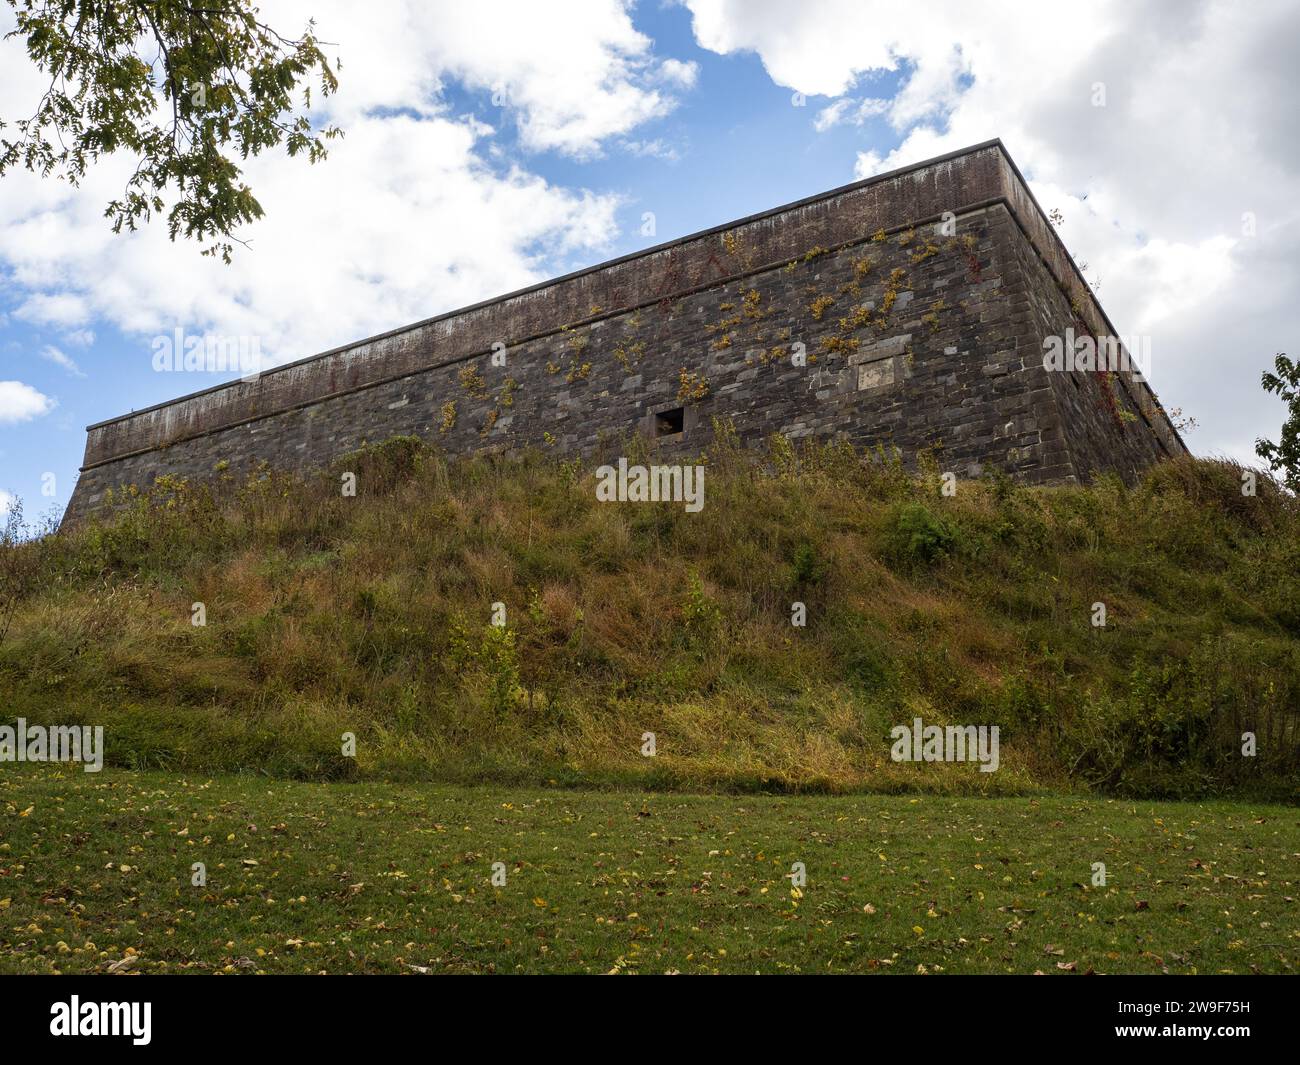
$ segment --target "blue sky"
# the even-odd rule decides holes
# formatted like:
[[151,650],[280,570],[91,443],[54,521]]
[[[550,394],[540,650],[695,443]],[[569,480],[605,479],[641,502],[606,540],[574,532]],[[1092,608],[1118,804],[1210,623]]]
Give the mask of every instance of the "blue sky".
[[[1269,43],[1295,26],[1287,5],[1262,4],[1249,24],[1220,4],[1101,3],[1089,12],[1046,5],[1033,22],[974,5],[927,5],[917,13],[875,3],[700,0],[669,4],[584,0],[544,20],[507,0],[465,5],[391,3],[362,21],[353,4],[299,1],[262,5],[269,20],[291,27],[309,10],[342,57],[344,91],[325,106],[349,135],[323,165],[264,158],[247,171],[268,213],[227,268],[153,233],[111,238],[100,215],[127,161],[110,161],[79,190],[18,174],[0,181],[0,494],[24,498],[29,516],[65,505],[81,462],[86,424],[207,387],[233,375],[155,372],[150,342],[161,333],[254,335],[273,361],[285,361],[996,135],[1005,140],[1045,206],[1063,209],[1065,242],[1100,275],[1100,296],[1120,331],[1153,337],[1153,383],[1167,406],[1182,406],[1202,424],[1188,439],[1195,450],[1249,458],[1257,431],[1276,432],[1282,409],[1258,393],[1258,371],[1290,343],[1297,264],[1294,133],[1277,93],[1296,88],[1288,60]],[[0,46],[0,118],[27,110],[38,81],[13,41]],[[1228,290],[1253,292],[1251,317],[1210,313]],[[1100,110],[1089,99],[1101,82],[1112,99]],[[655,213],[655,235],[641,235],[644,211]],[[1247,238],[1239,221],[1249,211],[1257,223]],[[54,497],[42,496],[43,477],[53,473]]]

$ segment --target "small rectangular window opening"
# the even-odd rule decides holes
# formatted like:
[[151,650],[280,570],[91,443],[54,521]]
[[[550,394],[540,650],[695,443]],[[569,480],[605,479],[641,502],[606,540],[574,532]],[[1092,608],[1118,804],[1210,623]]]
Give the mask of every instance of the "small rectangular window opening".
[[684,408],[679,407],[656,413],[654,417],[654,436],[659,437],[680,434],[684,428]]

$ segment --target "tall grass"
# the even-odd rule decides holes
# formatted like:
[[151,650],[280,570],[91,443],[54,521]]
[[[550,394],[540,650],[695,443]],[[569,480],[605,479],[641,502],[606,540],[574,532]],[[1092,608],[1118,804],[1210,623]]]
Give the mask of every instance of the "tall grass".
[[[205,485],[171,479],[118,496],[113,514],[70,531],[0,544],[13,618],[0,650],[1,720],[105,725],[109,763],[322,779],[353,777],[576,782],[721,789],[1023,791],[1050,787],[1142,796],[1241,793],[1294,801],[1300,794],[1300,520],[1295,500],[1261,475],[1255,497],[1242,496],[1241,468],[1222,460],[1164,463],[1133,487],[1106,478],[1089,487],[1026,488],[1003,477],[963,482],[946,497],[933,460],[911,475],[892,456],[835,445],[796,449],[779,437],[762,456],[743,452],[725,431],[707,456],[706,506],[696,515],[673,503],[598,503],[594,465],[532,454],[450,461],[410,437],[367,449],[306,480],[262,470],[241,482],[224,475]],[[999,725],[1002,768],[891,762],[889,728],[919,716],[928,723]],[[340,493],[343,472],[356,474],[356,497]],[[791,624],[793,603],[806,604],[806,626]],[[1093,603],[1106,604],[1106,627],[1093,626]],[[1257,755],[1241,755],[1245,732],[1256,734]],[[356,736],[356,757],[342,754],[343,733]],[[504,603],[506,626],[493,626],[493,603]],[[655,733],[656,756],[642,755],[644,734]],[[194,603],[206,611],[206,626],[191,625]]]

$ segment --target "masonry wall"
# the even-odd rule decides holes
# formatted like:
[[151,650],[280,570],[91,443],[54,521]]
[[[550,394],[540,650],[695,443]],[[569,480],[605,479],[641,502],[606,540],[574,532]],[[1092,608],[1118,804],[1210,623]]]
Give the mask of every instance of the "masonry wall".
[[1041,371],[1044,341],[1049,337],[1063,337],[1069,329],[1077,336],[1097,333],[1057,283],[1027,241],[1017,247],[1025,289],[1032,312],[1025,343],[1036,348],[1036,358],[1041,375],[1051,390],[1056,423],[1063,428],[1062,441],[1075,479],[1086,482],[1105,470],[1115,472],[1128,482],[1158,459],[1185,453],[1185,449],[1168,423],[1153,394],[1137,374],[1128,372],[1101,373],[1075,369],[1052,372]]
[[660,415],[681,407],[685,431],[658,439],[665,452],[697,452],[708,444],[713,417],[729,418],[744,443],[757,445],[772,433],[896,445],[910,458],[922,447],[938,447],[945,467],[971,476],[990,465],[1033,481],[1074,480],[1111,468],[1127,478],[1158,456],[1183,449],[1142,381],[1127,379],[1108,382],[1134,420],[1115,414],[1099,382],[1042,370],[1042,338],[1064,328],[1109,329],[1000,144],[994,142],[684,240],[266,373],[90,427],[84,468],[66,517],[76,521],[102,503],[106,488],[148,484],[160,474],[205,478],[220,463],[236,474],[261,462],[296,470],[314,469],[363,444],[413,432],[456,453],[536,447],[585,456],[641,431],[654,436]]

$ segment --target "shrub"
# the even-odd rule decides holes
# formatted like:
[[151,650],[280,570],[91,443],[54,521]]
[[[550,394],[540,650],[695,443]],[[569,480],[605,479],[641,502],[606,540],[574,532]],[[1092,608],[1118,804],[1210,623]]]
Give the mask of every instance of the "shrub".
[[954,545],[956,537],[948,522],[934,514],[921,503],[909,502],[895,508],[886,529],[886,548],[895,560],[911,564],[929,564],[949,554]]

